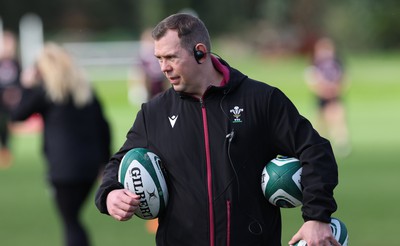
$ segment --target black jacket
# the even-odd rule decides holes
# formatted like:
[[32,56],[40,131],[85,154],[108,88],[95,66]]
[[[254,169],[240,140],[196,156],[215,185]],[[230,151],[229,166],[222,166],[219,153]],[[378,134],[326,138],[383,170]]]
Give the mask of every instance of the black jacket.
[[166,168],[169,193],[169,199],[166,211],[159,219],[159,227],[156,238],[157,245],[211,245],[211,240],[217,245],[280,245],[281,235],[281,225],[280,210],[269,203],[263,196],[261,189],[261,174],[264,166],[279,154],[300,158],[303,165],[302,185],[304,185],[303,216],[306,221],[312,219],[329,222],[330,216],[337,208],[333,196],[333,190],[337,183],[337,167],[330,144],[326,139],[320,137],[307,120],[301,116],[287,97],[279,90],[264,83],[255,81],[230,67],[230,79],[226,85],[221,87],[210,87],[201,100],[169,90],[142,106],[122,148],[111,159],[105,170],[104,178],[96,196],[96,204],[102,213],[107,213],[105,201],[108,193],[112,190],[123,187],[117,182],[117,174],[120,160],[129,149],[136,147],[148,148],[160,156]]
[[17,121],[25,120],[34,113],[38,113],[42,116],[44,124],[43,150],[48,163],[49,173],[49,180],[59,182],[68,182],[91,181],[95,179],[98,175],[100,168],[106,164],[110,156],[110,132],[108,123],[103,114],[101,106],[96,96],[90,104],[81,109],[76,108],[71,101],[64,104],[56,104],[50,101],[42,87],[38,87],[31,89],[24,89],[21,101],[17,108],[12,111],[12,120]]

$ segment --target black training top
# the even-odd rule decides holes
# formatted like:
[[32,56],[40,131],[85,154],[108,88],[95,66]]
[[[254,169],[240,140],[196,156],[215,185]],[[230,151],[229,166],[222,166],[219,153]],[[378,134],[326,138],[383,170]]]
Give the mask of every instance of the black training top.
[[337,165],[329,142],[318,135],[308,120],[301,116],[293,104],[279,89],[251,79],[229,66],[223,60],[219,61],[229,68],[229,82],[220,87],[210,87],[200,100],[184,94],[175,92],[172,88],[142,106],[132,127],[127,134],[126,141],[118,153],[113,156],[106,167],[102,183],[96,194],[96,205],[102,213],[107,213],[106,198],[110,190],[122,188],[117,179],[119,164],[124,154],[129,150],[136,147],[148,148],[160,157],[165,166],[169,192],[169,199],[166,211],[159,217],[159,227],[156,238],[157,245],[274,245],[281,245],[281,221],[279,208],[273,206],[264,198],[261,189],[261,174],[264,166],[279,154],[299,158],[303,166],[302,184],[304,188],[303,213],[304,220],[317,220],[329,223],[331,214],[337,209],[332,192],[338,181]]

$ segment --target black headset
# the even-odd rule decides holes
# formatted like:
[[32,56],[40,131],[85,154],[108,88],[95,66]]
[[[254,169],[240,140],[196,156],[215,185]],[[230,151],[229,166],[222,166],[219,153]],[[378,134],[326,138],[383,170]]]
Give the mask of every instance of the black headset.
[[203,51],[199,50],[196,49],[196,46],[194,46],[193,49],[194,57],[197,63],[200,64],[201,64],[200,60],[205,56],[205,53]]

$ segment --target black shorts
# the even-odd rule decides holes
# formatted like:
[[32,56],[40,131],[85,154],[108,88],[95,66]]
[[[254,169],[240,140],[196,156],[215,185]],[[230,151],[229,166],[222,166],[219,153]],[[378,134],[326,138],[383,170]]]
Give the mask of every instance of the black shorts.
[[334,103],[340,101],[340,98],[338,97],[336,97],[328,99],[318,97],[317,99],[318,101],[318,105],[320,109],[322,109],[327,108],[325,107],[331,103]]

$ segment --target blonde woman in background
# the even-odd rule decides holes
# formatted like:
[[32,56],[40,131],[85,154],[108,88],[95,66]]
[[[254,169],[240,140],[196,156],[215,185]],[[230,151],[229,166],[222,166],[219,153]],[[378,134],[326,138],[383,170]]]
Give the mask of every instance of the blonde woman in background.
[[47,43],[39,55],[34,68],[24,71],[22,78],[23,89],[21,102],[13,112],[11,117],[15,121],[21,121],[26,119],[34,113],[39,113],[43,118],[44,126],[43,149],[48,168],[48,180],[54,192],[54,200],[63,224],[65,236],[65,245],[72,246],[85,246],[90,245],[89,236],[79,218],[80,211],[94,184],[103,165],[108,161],[110,152],[110,135],[109,126],[103,114],[101,106],[90,84],[79,67],[75,65],[69,54],[59,45],[52,43]]

